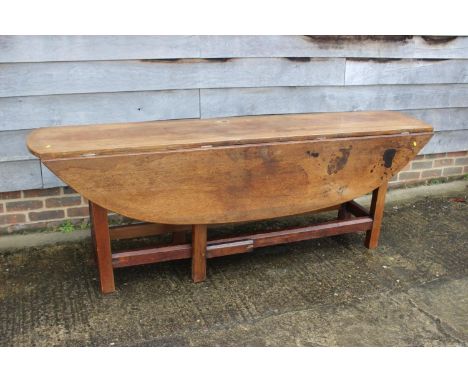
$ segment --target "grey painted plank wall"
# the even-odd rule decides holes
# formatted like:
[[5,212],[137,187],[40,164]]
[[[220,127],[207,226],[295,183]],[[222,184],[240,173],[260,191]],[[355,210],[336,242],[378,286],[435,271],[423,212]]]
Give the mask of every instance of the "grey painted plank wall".
[[172,91],[129,92],[61,95],[0,98],[0,130],[16,130],[52,126],[82,124],[110,123],[192,118],[199,118],[199,90],[175,90]]
[[456,84],[454,85],[394,85],[370,86],[318,87],[280,87],[256,88],[202,89],[200,94],[201,118],[248,115],[323,112],[371,110],[394,110],[438,108],[468,107],[468,84]]
[[446,83],[468,83],[468,60],[376,60],[348,59],[346,62],[346,72],[345,85],[352,85],[396,84],[423,84]]
[[468,58],[468,37],[444,37],[440,38],[415,36],[340,36],[336,37],[322,36],[0,36],[0,62],[42,62],[65,61],[118,60],[148,59],[197,58],[266,57],[366,57],[389,58]]
[[466,130],[455,130],[453,131],[447,131],[437,132],[430,141],[423,149],[420,154],[444,153],[447,152],[464,151],[468,150],[468,134]]
[[400,110],[432,124],[437,132],[423,153],[468,150],[468,37],[388,36],[73,36],[0,36],[0,192],[63,185],[55,176],[27,151],[25,144],[26,135],[32,129],[45,126],[145,121],[185,118],[202,118],[244,115],[364,110]]
[[309,36],[202,36],[201,41],[201,57],[365,57],[388,58],[468,58],[468,37],[453,37],[439,38],[416,36]]
[[112,60],[147,59],[158,58],[162,59],[183,58],[200,58],[199,36],[0,36],[0,62],[42,62],[65,61]]
[[112,61],[6,64],[0,64],[0,97],[60,94],[156,90],[236,87],[292,86],[344,85],[345,59],[315,59],[300,61],[283,58],[248,58],[223,61],[201,60],[184,60],[168,61],[164,60]]
[[43,186],[41,174],[41,166],[39,160],[28,160],[4,162],[0,162],[0,192],[7,191],[13,191],[27,189],[33,189],[42,188]]

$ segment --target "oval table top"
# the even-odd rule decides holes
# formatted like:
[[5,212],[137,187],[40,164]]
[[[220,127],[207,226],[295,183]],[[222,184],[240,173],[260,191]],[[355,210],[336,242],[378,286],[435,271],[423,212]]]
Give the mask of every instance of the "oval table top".
[[419,120],[398,112],[386,111],[374,112],[349,112],[253,116],[207,119],[193,119],[128,123],[72,126],[40,128],[32,132],[28,138],[28,147],[31,152],[42,160],[120,154],[128,154],[197,148],[203,148],[249,144],[292,141],[307,141],[321,139],[388,135],[395,134],[432,132],[431,126]]

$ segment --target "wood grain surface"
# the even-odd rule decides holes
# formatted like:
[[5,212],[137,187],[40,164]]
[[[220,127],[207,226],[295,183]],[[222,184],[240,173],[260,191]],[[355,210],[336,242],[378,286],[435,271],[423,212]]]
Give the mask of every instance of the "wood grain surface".
[[33,131],[28,137],[28,146],[31,152],[43,160],[84,156],[97,156],[105,154],[133,154],[147,152],[194,148],[289,141],[298,141],[316,139],[364,136],[376,136],[403,133],[432,132],[432,128],[423,122],[409,116],[396,112],[382,111],[376,112],[329,113],[241,117],[220,119],[201,119],[79,126],[46,128]]
[[345,202],[370,192],[389,180],[393,174],[406,165],[429,140],[433,133],[407,133],[403,134],[344,138],[319,139],[307,141],[276,142],[154,152],[153,153],[121,154],[46,160],[44,162],[57,176],[87,198],[109,210],[139,220],[169,224],[210,224],[265,219],[308,212]]

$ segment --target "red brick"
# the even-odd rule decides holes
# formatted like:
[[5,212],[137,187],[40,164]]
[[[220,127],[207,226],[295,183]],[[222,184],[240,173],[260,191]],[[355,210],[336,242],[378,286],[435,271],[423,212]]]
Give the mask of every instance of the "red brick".
[[6,205],[6,209],[8,212],[25,211],[30,210],[39,209],[43,207],[43,203],[42,200],[21,200],[19,201],[7,202]]
[[438,159],[434,160],[434,167],[444,167],[448,166],[453,165],[453,159],[445,158],[447,159]]
[[81,205],[81,197],[79,196],[69,196],[65,197],[51,198],[46,199],[46,208],[63,207],[77,205]]
[[0,204],[0,213],[3,213],[4,209],[3,204]]
[[441,177],[442,175],[442,169],[434,169],[430,170],[422,171],[421,176],[424,180],[424,178],[428,178]]
[[67,216],[70,217],[78,217],[82,216],[84,217],[89,216],[89,208],[87,207],[76,207],[74,208],[68,208],[67,211]]
[[10,214],[6,215],[1,215],[0,218],[0,225],[22,223],[26,221],[26,216],[23,214]]
[[63,210],[47,210],[49,211],[33,212],[29,212],[29,217],[31,221],[49,220],[54,219],[59,219],[64,218],[65,214]]
[[66,194],[77,194],[77,192],[72,188],[68,186],[67,186],[63,188],[63,193]]
[[23,191],[24,198],[37,197],[51,196],[55,196],[60,194],[60,188],[51,188],[47,189],[41,189],[29,190]]
[[468,165],[468,156],[466,157],[464,157],[455,159],[455,165]]
[[399,178],[398,178],[400,181],[405,180],[410,180],[419,179],[420,175],[420,172],[403,172],[399,173]]
[[468,152],[466,151],[460,151],[456,152],[453,152],[447,153],[447,157],[461,157],[466,156]]
[[468,174],[468,166],[465,166],[463,170],[464,175],[465,174]]
[[21,192],[19,191],[15,191],[11,192],[6,192],[0,193],[0,200],[18,199],[21,198]]
[[426,159],[444,158],[446,157],[446,153],[440,153],[438,154],[427,154],[423,157]]
[[454,175],[458,175],[462,174],[463,167],[448,167],[443,169],[443,175],[446,176]]
[[411,168],[414,170],[427,169],[433,168],[432,167],[432,163],[434,163],[430,160],[426,161],[413,161],[412,164]]

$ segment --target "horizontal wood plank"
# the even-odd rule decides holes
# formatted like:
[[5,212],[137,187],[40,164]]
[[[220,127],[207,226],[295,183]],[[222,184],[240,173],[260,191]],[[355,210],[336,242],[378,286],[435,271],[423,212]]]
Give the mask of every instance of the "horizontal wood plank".
[[435,38],[415,36],[255,36],[242,36],[0,36],[0,62],[36,62],[151,59],[196,58],[263,57],[373,57],[406,58],[468,58],[468,38],[461,36],[454,38]]
[[31,129],[50,126],[126,122],[195,118],[199,118],[199,90],[176,90],[174,91],[135,92],[84,94],[0,98],[0,130],[10,130]]
[[36,159],[35,156],[31,154],[27,148],[26,143],[26,138],[31,130],[20,130],[16,131],[0,131],[0,162],[11,161],[16,161]]
[[41,168],[42,178],[43,188],[52,188],[57,187],[66,186],[66,184],[52,173],[48,168],[41,163]]
[[468,37],[453,37],[439,38],[416,36],[200,36],[201,48],[201,57],[297,57],[371,57],[394,58],[468,58]]
[[0,192],[14,191],[21,190],[42,188],[41,168],[39,160],[28,160],[26,161],[22,161],[0,162]]
[[449,152],[464,151],[468,150],[468,134],[467,130],[457,130],[453,131],[443,131],[435,133],[429,142],[423,149],[420,154],[425,154],[442,153]]
[[39,95],[134,91],[236,87],[344,85],[344,59],[336,58],[325,59],[295,60],[284,58],[240,58],[227,60],[211,60],[197,59],[168,61],[164,60],[104,61],[0,64],[0,97]]
[[151,59],[194,58],[200,57],[199,36],[115,36],[0,36],[0,62],[6,63],[19,62],[40,62],[108,60]]
[[345,85],[368,85],[391,84],[416,84],[455,83],[468,83],[468,60],[390,60],[386,59],[382,60],[368,59],[346,59],[346,70]]
[[468,84],[452,84],[450,85],[391,85],[369,86],[323,87],[287,87],[220,89],[201,89],[201,118],[250,115],[296,113],[327,112],[369,110],[398,110],[438,108],[468,107]]
[[441,109],[430,109],[408,110],[403,111],[404,113],[424,121],[432,126],[435,131],[464,130],[468,130],[468,108],[443,108]]

